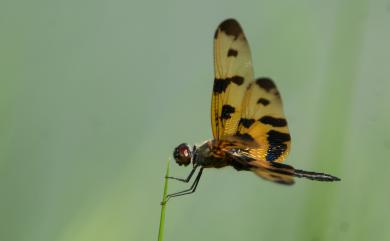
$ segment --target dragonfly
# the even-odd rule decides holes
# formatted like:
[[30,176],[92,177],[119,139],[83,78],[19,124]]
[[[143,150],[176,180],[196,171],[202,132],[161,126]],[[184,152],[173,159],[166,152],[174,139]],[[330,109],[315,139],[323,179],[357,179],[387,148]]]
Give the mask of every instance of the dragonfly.
[[249,171],[266,180],[285,185],[294,185],[294,177],[304,178],[312,180],[329,182],[341,180],[337,177],[323,173],[301,170],[282,163],[286,159],[291,147],[291,138],[283,109],[281,96],[274,82],[269,77],[254,78],[251,56],[248,42],[240,25],[235,19],[225,19],[217,28],[214,35],[214,71],[215,77],[212,91],[211,110],[211,122],[213,139],[205,141],[201,146],[191,146],[184,142],[174,149],[173,156],[177,164],[187,166],[192,163],[193,167],[187,178],[165,177],[188,183],[198,168],[198,174],[189,189],[167,195],[167,199],[194,193],[205,168],[219,168],[231,166],[238,171]]

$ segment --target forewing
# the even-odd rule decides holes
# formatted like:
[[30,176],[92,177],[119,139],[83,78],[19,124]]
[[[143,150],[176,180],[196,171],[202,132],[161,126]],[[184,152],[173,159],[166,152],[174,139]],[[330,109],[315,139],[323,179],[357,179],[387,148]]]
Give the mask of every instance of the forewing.
[[257,144],[259,147],[250,149],[250,154],[258,160],[265,160],[271,162],[282,162],[288,154],[291,145],[291,141],[286,119],[283,111],[282,102],[279,91],[273,81],[268,78],[260,78],[252,82],[251,82],[246,91],[242,104],[242,114],[239,123],[237,136],[250,140]]
[[215,139],[219,139],[236,133],[242,110],[242,101],[248,85],[253,79],[253,71],[249,46],[243,31],[238,22],[233,19],[227,19],[220,24],[215,33],[214,40],[214,66],[215,76],[212,96],[211,113],[212,132]]

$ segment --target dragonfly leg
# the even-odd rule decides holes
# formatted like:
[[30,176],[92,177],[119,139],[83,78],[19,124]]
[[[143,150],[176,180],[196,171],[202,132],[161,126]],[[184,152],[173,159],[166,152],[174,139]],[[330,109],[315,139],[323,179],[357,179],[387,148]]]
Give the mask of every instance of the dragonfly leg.
[[167,195],[166,202],[171,198],[181,196],[190,194],[195,192],[196,189],[202,174],[203,170],[203,168],[201,168],[195,180],[189,189],[188,189],[178,192]]
[[187,178],[183,179],[184,178],[179,178],[167,176],[166,178],[171,179],[177,180],[180,181],[187,183],[188,183],[198,167],[198,165],[194,165],[193,168]]

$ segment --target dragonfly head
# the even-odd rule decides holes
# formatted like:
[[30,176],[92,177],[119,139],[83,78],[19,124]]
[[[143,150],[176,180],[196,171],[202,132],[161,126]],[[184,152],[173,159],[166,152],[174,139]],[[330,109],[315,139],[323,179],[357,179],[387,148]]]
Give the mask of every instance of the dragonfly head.
[[185,143],[182,143],[174,149],[173,155],[175,160],[177,164],[186,166],[190,164],[192,159],[193,154],[191,149],[189,145]]

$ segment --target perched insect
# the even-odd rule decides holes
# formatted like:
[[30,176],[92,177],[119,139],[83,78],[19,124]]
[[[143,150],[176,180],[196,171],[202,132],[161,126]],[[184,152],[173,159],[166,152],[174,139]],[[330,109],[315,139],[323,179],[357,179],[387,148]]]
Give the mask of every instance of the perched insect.
[[286,120],[283,111],[280,93],[272,80],[264,77],[254,80],[251,58],[248,42],[238,22],[233,19],[227,19],[220,24],[214,35],[214,66],[215,76],[212,94],[211,111],[211,117],[212,131],[214,139],[207,141],[200,146],[191,147],[185,143],[181,144],[174,149],[173,155],[177,164],[187,166],[192,162],[193,168],[188,177],[184,179],[172,177],[166,177],[188,183],[198,167],[200,171],[189,189],[168,195],[167,199],[192,193],[196,190],[204,168],[219,168],[227,166],[231,166],[237,170],[251,171],[260,177],[267,180],[282,184],[290,185],[294,183],[293,177],[302,177],[319,181],[339,181],[340,179],[328,174],[299,170],[282,163],[288,154],[291,144],[291,140]]

